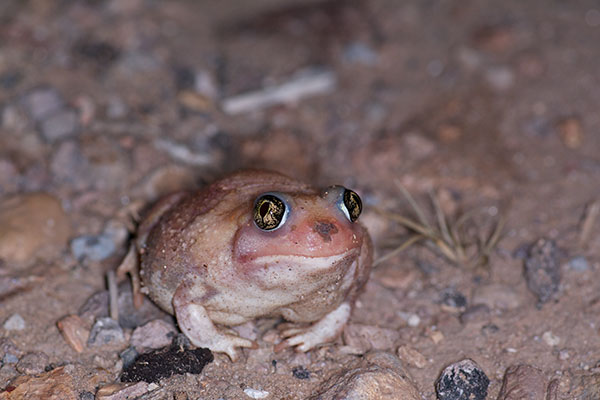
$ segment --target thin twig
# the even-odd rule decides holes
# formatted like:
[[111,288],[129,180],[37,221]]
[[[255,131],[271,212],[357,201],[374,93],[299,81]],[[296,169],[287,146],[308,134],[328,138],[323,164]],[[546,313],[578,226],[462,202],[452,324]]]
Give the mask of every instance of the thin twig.
[[591,234],[594,223],[600,214],[600,199],[593,202],[587,206],[584,218],[581,226],[579,240],[579,246],[583,248],[586,246]]

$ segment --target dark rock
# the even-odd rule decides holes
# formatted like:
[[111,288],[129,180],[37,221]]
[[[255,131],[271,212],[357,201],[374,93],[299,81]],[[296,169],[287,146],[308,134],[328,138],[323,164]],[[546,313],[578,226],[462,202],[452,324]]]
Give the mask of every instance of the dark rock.
[[213,361],[213,353],[207,348],[187,349],[179,345],[178,339],[174,339],[171,345],[162,349],[142,354],[129,366],[123,370],[120,379],[123,382],[136,382],[143,381],[148,383],[157,382],[162,379],[175,375],[188,373],[193,374],[200,374],[205,365]]
[[93,400],[95,399],[95,395],[91,392],[87,391],[82,391],[84,392],[80,392],[79,395],[78,399],[81,400]]
[[174,77],[175,85],[178,91],[185,90],[191,90],[195,88],[196,77],[195,73],[191,68],[181,66],[174,69]]
[[472,360],[468,359],[464,359],[445,368],[441,375],[436,383],[436,387],[437,395],[439,400],[485,400],[489,383],[489,379],[481,368]]
[[108,42],[91,40],[84,40],[76,44],[74,48],[74,52],[85,59],[96,63],[99,67],[106,68],[118,58],[120,54],[120,50]]
[[22,80],[23,76],[22,72],[16,71],[8,71],[1,74],[0,77],[0,87],[5,90],[10,90],[17,86],[20,81]]
[[118,344],[124,342],[124,336],[122,328],[119,326],[118,322],[110,318],[99,318],[93,326],[90,333],[87,345],[91,347],[98,347],[100,346]]
[[464,310],[467,304],[467,300],[465,296],[459,291],[453,288],[447,288],[442,291],[440,300],[442,304],[448,307],[459,310]]
[[408,373],[404,369],[400,360],[395,356],[389,353],[377,352],[368,354],[353,368],[343,370],[340,374],[335,375],[325,382],[316,395],[309,398],[313,400],[354,399],[392,399],[415,400],[421,399],[418,391]]
[[497,400],[544,400],[546,391],[546,380],[541,370],[529,365],[522,364],[520,365],[513,365],[506,370],[502,386]]
[[547,302],[555,296],[558,291],[561,278],[559,258],[559,252],[554,241],[549,239],[541,238],[534,243],[529,250],[527,258],[525,260],[525,275],[528,287],[537,297],[540,305]]
[[33,90],[24,96],[22,100],[22,103],[26,111],[34,120],[39,121],[55,113],[63,107],[64,103],[62,98],[58,92],[54,89],[49,87],[42,87]]
[[75,238],[71,242],[71,250],[74,256],[78,261],[82,261],[88,259],[95,261],[101,261],[111,256],[114,252],[116,250],[115,245],[111,237],[104,234],[98,235],[86,235]]
[[123,362],[123,368],[125,369],[129,367],[135,360],[139,355],[139,354],[135,348],[135,347],[131,346],[125,350],[120,353],[119,355]]
[[45,353],[39,352],[32,352],[23,356],[19,361],[16,366],[17,371],[21,373],[30,375],[37,374],[44,372],[46,367],[49,362],[49,358]]
[[74,110],[69,109],[65,109],[54,114],[44,119],[40,124],[40,130],[42,135],[48,142],[52,143],[65,138],[73,136],[77,131],[79,126],[78,115]]
[[482,325],[481,332],[482,334],[487,337],[497,333],[500,329],[498,326],[492,323],[489,323],[483,326]]
[[310,379],[310,371],[309,371],[303,366],[297,366],[292,369],[292,373],[294,377],[298,379],[305,380]]

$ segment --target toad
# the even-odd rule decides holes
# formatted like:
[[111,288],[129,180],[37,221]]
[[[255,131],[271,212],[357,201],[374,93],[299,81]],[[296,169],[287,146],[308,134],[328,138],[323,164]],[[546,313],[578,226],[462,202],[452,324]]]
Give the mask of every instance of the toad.
[[[239,348],[255,348],[257,343],[238,335],[229,328],[262,317],[282,317],[293,324],[291,329],[282,330],[282,341],[275,348],[293,347],[298,351],[305,352],[337,337],[348,320],[358,293],[367,281],[372,263],[372,246],[368,231],[357,221],[363,206],[356,192],[341,186],[331,186],[322,191],[278,173],[254,170],[236,173],[195,192],[177,192],[162,199],[153,207],[138,228],[135,250],[131,250],[120,268],[120,272],[131,271],[135,297],[139,298],[140,289],[164,310],[174,315],[182,331],[194,345],[225,353],[234,361],[239,357]],[[132,271],[139,253],[139,277]]]

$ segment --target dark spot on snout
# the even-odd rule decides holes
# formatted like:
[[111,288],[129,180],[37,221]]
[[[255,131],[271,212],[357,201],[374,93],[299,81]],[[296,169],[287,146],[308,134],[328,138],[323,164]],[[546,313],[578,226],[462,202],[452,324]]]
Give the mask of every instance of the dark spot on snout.
[[325,242],[331,242],[331,235],[338,233],[338,229],[334,223],[328,222],[317,221],[314,226],[313,230],[320,235]]

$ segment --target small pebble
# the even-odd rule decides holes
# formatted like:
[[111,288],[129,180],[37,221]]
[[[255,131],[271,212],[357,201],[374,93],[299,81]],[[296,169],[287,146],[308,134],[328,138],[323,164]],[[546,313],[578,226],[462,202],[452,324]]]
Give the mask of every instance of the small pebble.
[[511,88],[514,84],[515,79],[513,71],[507,67],[492,67],[485,72],[485,79],[488,84],[494,89],[498,91],[505,91]]
[[556,346],[560,344],[560,337],[557,336],[550,331],[545,331],[542,336],[542,340],[549,346],[553,346],[552,347]]
[[63,101],[59,93],[53,88],[44,87],[36,89],[24,96],[22,102],[27,112],[34,120],[38,121],[50,116],[63,107]]
[[346,46],[343,50],[343,60],[349,63],[362,64],[368,66],[375,65],[378,61],[378,56],[376,52],[368,45],[362,42],[352,42]]
[[5,354],[2,360],[2,363],[5,364],[16,364],[19,360],[18,356],[14,354],[10,353],[6,353],[8,354]]
[[568,261],[568,265],[571,269],[575,271],[580,272],[586,271],[590,269],[590,266],[586,258],[582,256],[578,256],[573,258]]
[[67,108],[43,120],[40,125],[41,134],[50,144],[62,139],[73,136],[76,132],[78,128],[78,117],[76,112]]
[[62,335],[65,340],[76,352],[81,353],[85,348],[89,335],[89,331],[80,317],[76,315],[68,315],[57,322],[57,326]]
[[444,340],[444,336],[442,332],[438,330],[433,330],[435,331],[430,331],[429,334],[430,339],[435,343],[433,344],[438,344]]
[[498,326],[492,323],[489,323],[482,326],[481,331],[482,335],[487,337],[497,333],[500,329]]
[[39,352],[33,352],[25,355],[19,360],[16,366],[17,371],[21,373],[30,375],[37,374],[44,372],[46,367],[49,362],[49,358],[45,353]]
[[79,393],[79,399],[77,400],[95,400],[95,396],[94,393],[88,391],[84,391]]
[[244,388],[244,393],[249,397],[255,399],[261,399],[265,398],[269,396],[269,392],[250,388],[246,388],[245,390]]
[[557,123],[557,129],[560,137],[564,145],[568,148],[573,149],[577,149],[581,147],[583,143],[583,130],[580,122],[578,118],[573,117],[569,117]]
[[436,383],[436,387],[437,395],[439,400],[485,400],[487,396],[487,391],[489,383],[489,379],[479,365],[470,359],[464,359],[445,368],[441,375]]
[[123,400],[139,398],[141,396],[145,394],[149,391],[149,384],[145,382],[139,382],[132,384],[118,384],[120,383],[111,384],[101,387],[96,393],[95,400]]
[[408,318],[407,321],[408,326],[413,328],[419,326],[420,322],[420,318],[419,316],[415,314],[411,314]]
[[310,371],[309,371],[303,366],[297,366],[292,369],[292,373],[294,377],[298,379],[305,380],[310,379]]
[[440,301],[444,307],[445,306],[450,309],[455,310],[465,310],[467,303],[466,297],[459,291],[453,288],[448,288],[442,291]]
[[372,349],[381,350],[393,348],[396,341],[400,339],[400,335],[399,330],[382,328],[376,326],[359,324],[351,324],[346,326],[343,332],[343,338],[345,343],[352,348],[360,350],[363,353]]
[[522,298],[516,290],[508,285],[497,283],[491,283],[493,284],[481,285],[476,288],[472,298],[472,304],[482,304],[486,306],[491,310],[498,310],[503,311],[516,309],[522,305]]
[[25,329],[26,325],[25,320],[17,313],[16,313],[12,315],[3,323],[3,328],[8,331],[19,331]]
[[118,322],[110,318],[99,318],[92,328],[87,343],[88,346],[93,347],[123,343],[125,339],[122,328],[119,326]]
[[538,297],[539,305],[545,303],[554,297],[558,291],[561,278],[558,248],[553,240],[539,238],[531,247],[525,260],[525,274],[528,288]]
[[139,351],[143,351],[145,349],[158,349],[169,345],[176,334],[174,326],[162,320],[158,319],[147,323],[146,324],[135,329],[131,337],[130,343]]
[[75,238],[71,242],[71,250],[74,256],[77,260],[82,261],[87,259],[95,261],[101,261],[111,256],[116,250],[115,244],[110,236],[106,234],[102,234],[98,235],[86,235]]
[[562,361],[565,361],[570,358],[570,355],[568,350],[564,349],[562,351],[561,349],[558,355],[558,359]]
[[409,346],[405,345],[399,347],[397,353],[399,358],[403,361],[410,365],[415,367],[421,369],[426,367],[428,363],[425,357],[421,353]]
[[119,354],[120,357],[123,362],[123,369],[125,369],[129,367],[135,360],[139,355],[139,354],[135,348],[135,347],[131,346]]

